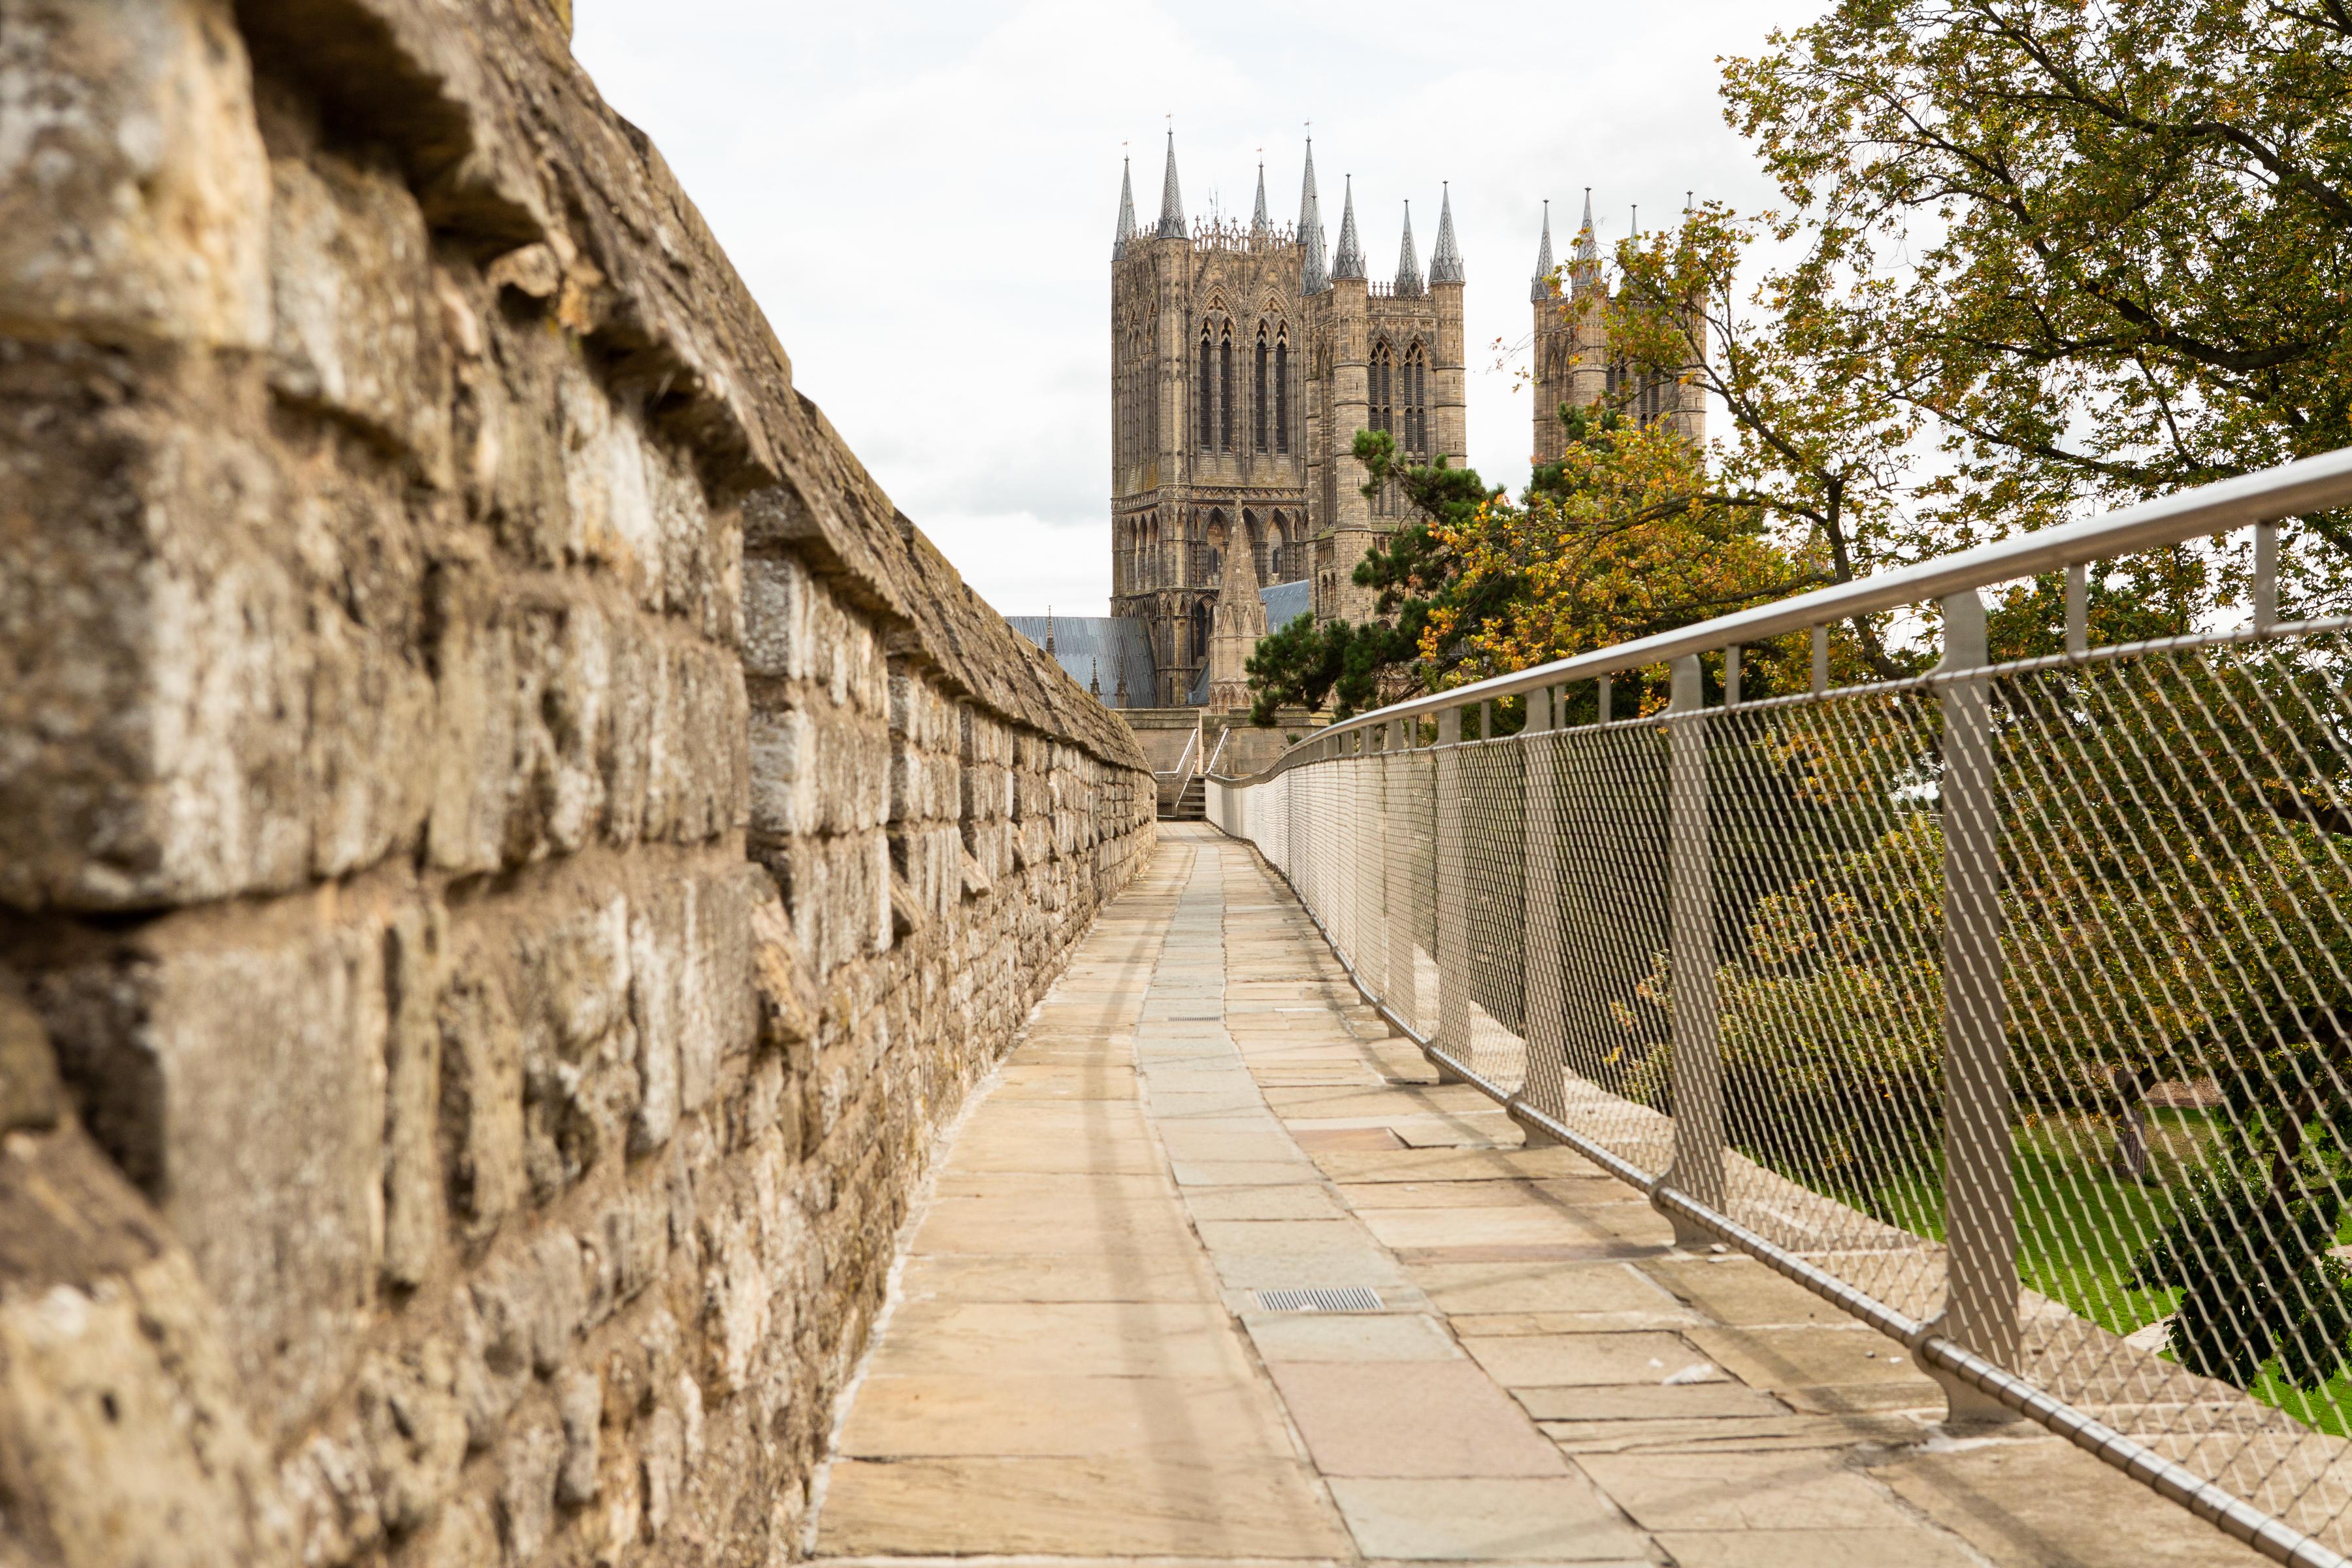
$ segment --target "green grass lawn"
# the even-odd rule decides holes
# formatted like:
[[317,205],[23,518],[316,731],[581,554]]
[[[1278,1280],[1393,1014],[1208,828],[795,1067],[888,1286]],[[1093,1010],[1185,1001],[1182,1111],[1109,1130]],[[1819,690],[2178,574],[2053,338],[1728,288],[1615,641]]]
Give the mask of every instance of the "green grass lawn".
[[[2016,1164],[2021,1272],[2026,1284],[2113,1332],[2128,1334],[2170,1314],[2179,1292],[2134,1288],[2128,1281],[2137,1257],[2173,1215],[2178,1175],[2200,1160],[2212,1125],[2208,1112],[2164,1108],[2151,1112],[2149,1165],[2159,1184],[2141,1186],[2113,1173],[2113,1128],[2102,1119],[2057,1115],[2031,1116],[2017,1131]],[[2340,1377],[2314,1393],[2293,1388],[2268,1373],[2248,1392],[2316,1430],[2352,1436],[2352,1377]],[[1939,1173],[1877,1193],[1874,1209],[1898,1224],[1941,1240],[1941,1177]]]

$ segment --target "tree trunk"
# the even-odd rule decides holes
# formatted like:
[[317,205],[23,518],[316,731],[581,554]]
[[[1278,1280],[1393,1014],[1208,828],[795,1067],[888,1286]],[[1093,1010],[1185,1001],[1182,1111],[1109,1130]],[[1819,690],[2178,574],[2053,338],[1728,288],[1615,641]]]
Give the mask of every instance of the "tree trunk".
[[2147,1096],[2153,1084],[2153,1073],[2116,1068],[2112,1077],[2118,1096],[2115,1118],[2116,1156],[2115,1164],[2116,1174],[2137,1184],[2150,1184],[2148,1160],[2148,1127]]

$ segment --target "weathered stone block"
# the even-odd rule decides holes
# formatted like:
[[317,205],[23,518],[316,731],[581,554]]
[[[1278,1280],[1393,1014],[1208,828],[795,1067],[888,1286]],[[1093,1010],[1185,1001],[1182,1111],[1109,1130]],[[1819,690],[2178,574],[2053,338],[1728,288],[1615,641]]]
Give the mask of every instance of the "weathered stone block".
[[743,979],[751,970],[751,903],[759,884],[749,868],[720,878],[679,880],[637,902],[630,921],[632,971],[630,999],[646,1093],[632,1134],[632,1150],[646,1152],[666,1142],[679,1116],[701,1111],[715,1093],[722,1061],[749,1054],[758,1032],[757,1000]]
[[499,1457],[501,1477],[496,1495],[498,1521],[507,1552],[512,1561],[528,1562],[539,1556],[556,1526],[555,1497],[558,1475],[564,1453],[564,1442],[559,1420],[551,1414],[535,1414],[501,1443]]
[[9,0],[0,10],[0,71],[13,85],[0,99],[0,321],[9,332],[36,337],[68,331],[107,342],[154,341],[256,350],[269,339],[268,234],[270,192],[266,156],[255,121],[249,63],[227,0]]
[[494,968],[487,946],[476,940],[456,956],[436,1012],[441,1036],[444,1159],[451,1206],[462,1219],[466,1235],[478,1238],[490,1235],[520,1200],[525,1189],[522,1057],[521,1039],[503,983]]
[[0,1453],[11,1456],[5,1537],[37,1554],[31,1561],[94,1565],[134,1562],[162,1568],[198,1568],[226,1561],[272,1568],[294,1561],[262,1444],[256,1439],[215,1309],[191,1262],[153,1213],[84,1133],[68,1127],[44,1133],[15,1132],[0,1163],[0,1250],[10,1265],[0,1279]]
[[404,185],[390,176],[325,156],[310,161],[283,156],[272,162],[270,278],[273,311],[271,385],[282,397],[322,408],[404,448],[425,475],[446,483],[449,467],[449,389],[424,214]]
[[556,1499],[565,1506],[579,1507],[594,1500],[599,1492],[600,1443],[604,1400],[602,1384],[593,1370],[575,1368],[562,1373],[556,1383],[556,1403],[565,1445],[556,1484]]
[[126,1168],[140,1174],[220,1305],[239,1373],[269,1432],[291,1432],[347,1374],[374,1291],[383,1239],[383,1173],[387,1020],[383,928],[368,922],[282,931],[262,926],[230,941],[165,930],[141,946],[127,963],[72,969],[47,977],[40,991],[68,1079],[89,1086],[93,1126]]
[[789,913],[803,963],[822,977],[861,954],[887,951],[891,940],[888,847],[886,834],[877,832],[832,838],[795,837],[782,847],[780,857]]
[[441,1097],[439,1005],[443,933],[438,911],[412,908],[395,917],[387,934],[386,966],[388,1019],[385,1038],[385,1134],[383,1180],[385,1206],[384,1279],[393,1285],[410,1289],[423,1282],[440,1244],[445,1204],[440,1165],[439,1112]]

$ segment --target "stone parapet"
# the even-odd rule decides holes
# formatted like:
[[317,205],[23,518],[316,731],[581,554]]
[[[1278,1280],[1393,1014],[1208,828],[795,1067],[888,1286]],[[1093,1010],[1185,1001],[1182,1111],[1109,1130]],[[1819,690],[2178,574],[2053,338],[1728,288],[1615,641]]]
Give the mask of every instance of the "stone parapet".
[[930,1140],[1151,845],[1153,782],[1133,733],[974,596],[793,385],[790,361],[655,149],[603,105],[565,47],[570,7],[545,0],[0,0],[0,1560],[44,1564],[714,1563],[788,1559],[836,1390],[863,1345]]

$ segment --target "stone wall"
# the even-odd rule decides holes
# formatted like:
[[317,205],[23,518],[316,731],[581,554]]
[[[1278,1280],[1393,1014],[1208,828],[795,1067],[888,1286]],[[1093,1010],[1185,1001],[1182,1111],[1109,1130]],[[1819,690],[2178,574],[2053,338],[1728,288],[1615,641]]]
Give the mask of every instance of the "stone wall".
[[568,55],[563,8],[534,0],[0,0],[0,1563],[87,1565],[776,1562],[791,1556],[835,1392],[861,1347],[929,1142],[1151,843],[1151,781],[1131,733],[975,598],[793,387],[789,360],[650,144],[604,106]]

